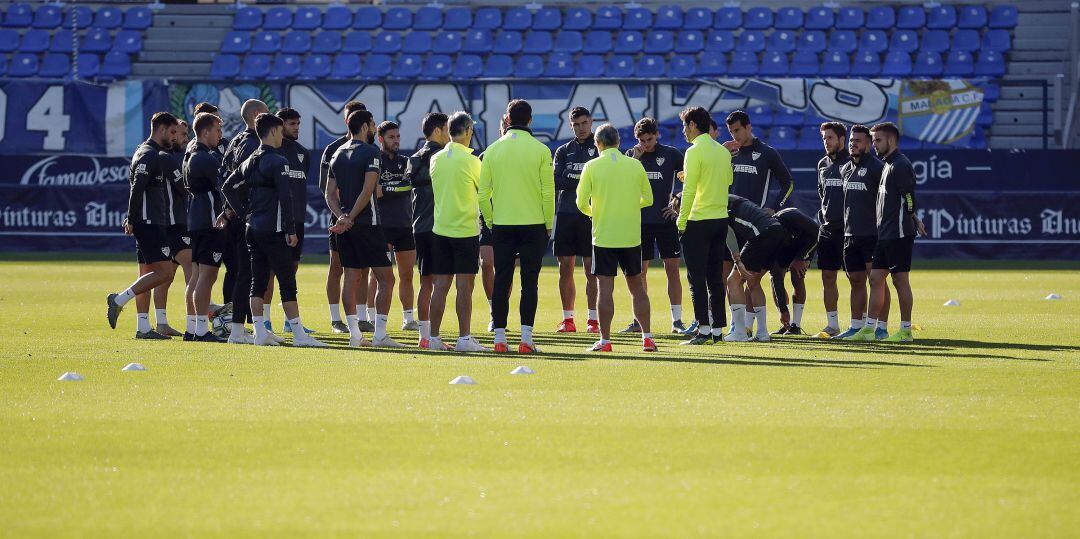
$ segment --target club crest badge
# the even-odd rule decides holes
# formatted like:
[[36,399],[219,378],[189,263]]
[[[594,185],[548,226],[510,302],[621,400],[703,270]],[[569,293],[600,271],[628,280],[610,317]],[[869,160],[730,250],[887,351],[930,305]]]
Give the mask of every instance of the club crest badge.
[[657,157],[655,161],[658,166],[663,166],[663,165],[666,160],[666,158],[662,157]]
[[868,175],[867,174],[867,169],[863,168],[859,169],[857,175],[861,177]]
[[759,152],[752,152],[751,156],[754,161],[758,160],[761,156],[761,153]]
[[589,147],[588,152],[590,156],[595,156],[596,149],[594,148],[590,148]]
[[303,163],[304,161],[304,157],[306,157],[302,154],[298,154],[297,157],[300,163]]
[[187,245],[190,245],[191,243],[191,238],[186,236],[182,236],[181,238],[183,242]]
[[222,253],[220,252],[212,252],[212,257],[215,263],[220,262],[222,257]]
[[167,246],[161,248],[161,252],[166,256],[170,256],[170,248]]

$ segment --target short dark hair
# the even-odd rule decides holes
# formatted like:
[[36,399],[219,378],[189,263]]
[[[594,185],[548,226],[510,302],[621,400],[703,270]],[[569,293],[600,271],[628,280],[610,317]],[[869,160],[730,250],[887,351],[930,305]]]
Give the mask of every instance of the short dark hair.
[[152,132],[157,130],[161,127],[170,127],[178,124],[177,118],[168,112],[157,112],[151,116],[151,128]]
[[266,137],[272,129],[283,126],[284,122],[274,115],[267,113],[262,113],[255,117],[255,127],[257,135],[262,138]]
[[573,108],[569,113],[569,119],[573,120],[579,117],[584,116],[591,118],[591,113],[588,109],[584,107],[579,106]]
[[713,118],[710,113],[710,130],[719,130],[718,125],[714,118]]
[[350,134],[354,135],[359,134],[361,127],[368,124],[373,121],[373,117],[370,111],[364,110],[358,110],[349,114],[349,115],[346,121],[348,128]]
[[857,133],[863,134],[869,137],[870,135],[870,129],[866,126],[862,124],[853,124],[850,130],[852,134]]
[[875,125],[870,129],[871,134],[872,133],[880,131],[890,134],[898,140],[900,136],[900,131],[894,123],[890,122],[883,122]]
[[469,128],[473,126],[473,121],[470,115],[463,111],[458,111],[451,115],[448,121],[449,131],[450,136],[454,137],[462,135],[467,132]]
[[385,135],[388,131],[400,129],[400,126],[396,123],[392,121],[384,121],[377,126],[377,134],[381,137]]
[[203,113],[217,114],[220,110],[217,106],[212,104],[208,102],[200,102],[194,106],[193,111],[193,116],[197,116],[198,114]]
[[204,112],[196,115],[193,122],[194,131],[197,137],[202,132],[213,128],[217,124],[222,122],[221,118],[214,114]]
[[745,111],[737,110],[730,113],[726,118],[726,124],[729,126],[733,125],[737,123],[741,126],[745,126],[750,125],[750,117]]
[[711,116],[708,111],[701,107],[688,107],[679,113],[679,117],[682,122],[687,125],[691,123],[695,124],[697,130],[703,133],[707,133],[710,124]]
[[847,128],[841,122],[833,122],[825,122],[820,125],[819,130],[822,133],[828,130],[832,131],[838,138],[842,140],[846,138],[847,134]]
[[658,134],[658,126],[656,120],[650,117],[643,117],[634,125],[634,136],[637,137],[646,134]]
[[422,121],[422,131],[425,138],[430,137],[437,128],[447,128],[448,117],[446,114],[439,112],[432,112],[425,115]]
[[509,117],[509,122],[511,126],[525,126],[532,120],[532,109],[530,104],[524,99],[514,99],[507,104],[507,113]]
[[363,111],[367,109],[365,104],[359,101],[355,100],[351,100],[345,104],[343,109],[346,113],[348,115],[355,111],[359,110]]
[[285,107],[280,109],[276,112],[276,116],[280,119],[284,121],[293,120],[299,120],[301,117],[300,113],[294,109],[287,107]]

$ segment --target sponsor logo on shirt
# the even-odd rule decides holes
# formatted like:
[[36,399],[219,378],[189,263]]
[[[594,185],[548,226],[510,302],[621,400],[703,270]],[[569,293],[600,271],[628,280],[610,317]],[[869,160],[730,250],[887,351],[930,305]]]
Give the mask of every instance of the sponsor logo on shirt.
[[752,165],[739,164],[735,164],[733,167],[734,171],[749,174],[753,174],[757,175],[758,171],[756,167]]
[[285,176],[295,179],[306,179],[306,173],[301,170],[291,170],[287,164],[284,168]]
[[843,180],[838,178],[829,178],[824,180],[824,184],[826,188],[833,187],[843,187]]
[[853,182],[849,181],[845,187],[847,190],[851,190],[866,191],[867,187],[865,183],[861,182]]

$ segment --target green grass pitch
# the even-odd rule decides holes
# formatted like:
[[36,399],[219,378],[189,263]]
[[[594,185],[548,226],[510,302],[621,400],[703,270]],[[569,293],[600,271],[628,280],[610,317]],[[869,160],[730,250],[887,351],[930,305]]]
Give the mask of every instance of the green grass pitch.
[[[23,537],[302,537],[499,537],[1075,537],[1080,529],[1080,280],[1076,265],[943,265],[914,271],[916,343],[912,345],[849,344],[799,337],[689,349],[659,330],[660,353],[642,354],[637,338],[618,337],[613,355],[599,357],[583,353],[593,336],[553,334],[560,312],[555,268],[543,270],[537,340],[546,354],[529,357],[347,350],[344,336],[317,335],[335,344],[332,350],[267,349],[190,343],[134,341],[134,304],[123,313],[118,330],[107,328],[104,296],[129,284],[135,264],[105,257],[89,260],[6,255],[0,264],[0,536]],[[304,263],[299,279],[302,316],[309,327],[328,329],[322,263]],[[824,324],[818,272],[811,271],[805,327],[815,331]],[[666,329],[669,318],[661,271],[650,274],[655,330]],[[183,327],[182,286],[175,283],[169,314],[174,327]],[[629,322],[629,301],[621,281],[618,286],[616,326]],[[486,315],[477,315],[473,327],[487,346]],[[476,378],[477,386],[448,386],[459,373]],[[55,381],[66,370],[85,375],[83,382]],[[518,364],[536,369],[529,377],[508,374]],[[132,361],[146,364],[148,372],[120,372]],[[449,313],[443,334],[455,336],[456,320]],[[841,283],[841,320],[846,323],[846,284]],[[395,300],[390,323],[400,326],[400,307]],[[394,331],[392,335],[414,345],[416,336]],[[477,313],[485,313],[482,291],[477,286]],[[579,290],[579,323],[584,315],[583,290]],[[516,298],[512,303],[511,328],[516,329]],[[941,306],[954,297],[961,307]],[[1043,300],[1051,291],[1065,299]]]

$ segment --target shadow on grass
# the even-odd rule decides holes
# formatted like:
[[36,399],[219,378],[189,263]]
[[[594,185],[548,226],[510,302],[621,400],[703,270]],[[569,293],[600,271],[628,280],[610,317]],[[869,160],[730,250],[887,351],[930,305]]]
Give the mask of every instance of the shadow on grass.
[[[1006,352],[1013,351],[1042,352],[1079,352],[1080,347],[1021,343],[1001,343],[954,339],[934,339],[918,340],[912,343],[854,342],[807,338],[796,338],[783,337],[772,341],[786,346],[823,351],[883,355],[896,355],[926,357],[981,359],[1046,362],[1053,360],[1044,358],[1018,357]],[[986,353],[986,351],[1001,350],[1000,354]],[[967,350],[979,350],[982,352],[967,352]]]

